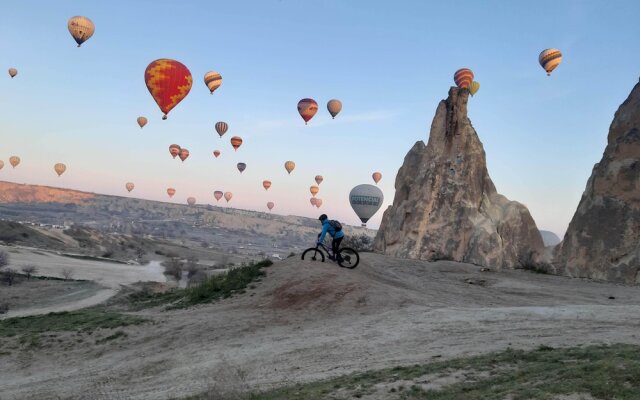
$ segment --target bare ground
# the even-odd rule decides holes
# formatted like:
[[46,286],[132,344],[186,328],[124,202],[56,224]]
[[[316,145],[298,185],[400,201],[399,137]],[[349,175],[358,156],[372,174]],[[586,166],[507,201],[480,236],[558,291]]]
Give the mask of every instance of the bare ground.
[[13,353],[0,359],[0,399],[24,398],[159,399],[177,398],[217,388],[221,391],[254,390],[290,383],[315,380],[351,372],[481,353],[513,347],[526,349],[544,345],[557,347],[601,343],[640,343],[640,288],[528,273],[523,271],[483,272],[476,266],[444,261],[432,263],[398,259],[372,254],[363,254],[360,267],[347,271],[332,263],[315,264],[292,258],[268,267],[266,278],[246,294],[205,306],[173,311],[149,310],[139,313],[154,322],[122,329],[128,336],[113,342],[92,346],[69,346],[64,350],[51,348]]

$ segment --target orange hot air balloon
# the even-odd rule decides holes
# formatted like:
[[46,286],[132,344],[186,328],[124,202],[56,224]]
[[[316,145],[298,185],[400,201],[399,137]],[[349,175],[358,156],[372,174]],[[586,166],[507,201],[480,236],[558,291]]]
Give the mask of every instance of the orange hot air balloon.
[[284,166],[288,173],[289,174],[293,171],[295,167],[295,163],[292,161],[286,161],[284,165]]
[[310,187],[310,192],[314,198],[319,191],[319,187],[314,185]]
[[230,142],[235,151],[240,147],[243,142],[242,138],[238,136],[235,136],[230,139]]
[[4,163],[1,159],[0,162],[0,170],[4,167]]
[[213,153],[213,154],[217,159],[220,155],[222,153],[218,150],[214,150]]
[[66,170],[66,165],[62,163],[56,163],[54,166],[54,171],[58,174],[56,175],[61,176]]
[[374,172],[372,175],[372,177],[374,181],[376,184],[381,180],[382,176],[383,175],[379,172]]
[[8,72],[11,78],[14,78],[18,73],[17,69],[13,68],[9,68]]
[[225,200],[228,202],[230,201],[233,196],[234,195],[230,192],[225,192],[224,195]]
[[16,156],[11,156],[9,159],[9,161],[13,168],[15,168],[21,161],[20,157]]
[[228,124],[225,122],[220,121],[215,124],[215,128],[220,137],[221,138],[228,130]]
[[188,197],[187,200],[187,204],[190,206],[192,206],[196,204],[196,198],[194,197]]
[[454,81],[458,88],[464,89],[465,88],[469,88],[474,78],[474,74],[469,68],[463,68],[456,71],[454,75]]
[[315,178],[316,183],[319,185],[323,182],[323,176],[319,175],[316,175]]
[[310,202],[312,206],[315,206],[316,204],[317,199],[315,197],[311,197],[313,198],[310,198]]
[[263,186],[265,190],[267,190],[271,187],[272,183],[270,180],[264,180],[263,182]]
[[146,125],[148,121],[146,117],[141,116],[137,118],[137,122],[140,127],[141,128],[142,128]]
[[267,204],[267,208],[271,211],[274,207],[274,203],[272,202],[268,202]]
[[316,198],[315,206],[318,208],[320,208],[323,202],[322,199]]
[[174,188],[168,188],[167,191],[168,196],[171,198],[175,195],[176,191]]
[[215,199],[218,201],[223,197],[223,192],[221,191],[215,191],[214,194]]
[[185,148],[181,148],[179,153],[179,157],[183,163],[189,156],[189,150]]
[[176,144],[173,144],[169,146],[169,151],[172,157],[174,158],[180,154],[181,148],[180,146]]
[[130,192],[134,189],[135,185],[133,184],[135,183],[129,182],[125,185],[127,191]]
[[297,108],[299,113],[305,122],[306,125],[310,119],[317,113],[318,109],[318,105],[316,101],[312,99],[308,98],[304,98],[298,102]]
[[341,101],[336,99],[331,99],[327,104],[327,108],[332,117],[333,120],[341,110],[342,109],[342,105]]
[[161,110],[164,114],[163,119],[167,119],[167,114],[179,103],[185,98],[191,89],[192,85],[192,75],[186,66],[176,60],[168,59],[159,59],[150,63],[145,71],[145,81],[149,91]]

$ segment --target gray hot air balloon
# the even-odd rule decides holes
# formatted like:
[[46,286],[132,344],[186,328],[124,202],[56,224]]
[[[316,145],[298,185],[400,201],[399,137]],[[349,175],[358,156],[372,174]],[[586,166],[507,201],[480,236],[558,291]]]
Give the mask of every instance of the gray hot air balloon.
[[366,226],[366,222],[380,209],[384,199],[383,192],[376,186],[368,184],[361,184],[352,189],[349,195],[349,200],[353,209],[362,222],[362,226]]

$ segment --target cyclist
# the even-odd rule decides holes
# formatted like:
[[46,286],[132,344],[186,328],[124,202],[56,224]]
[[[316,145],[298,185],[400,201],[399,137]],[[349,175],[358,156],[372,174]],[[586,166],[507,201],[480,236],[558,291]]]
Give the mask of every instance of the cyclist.
[[322,214],[319,218],[322,224],[322,232],[318,236],[318,244],[321,244],[324,240],[326,234],[328,233],[333,238],[332,245],[332,249],[333,255],[329,255],[330,260],[335,260],[336,254],[339,258],[339,254],[338,252],[340,244],[344,237],[344,233],[340,230],[336,231],[336,230],[332,225],[326,214]]

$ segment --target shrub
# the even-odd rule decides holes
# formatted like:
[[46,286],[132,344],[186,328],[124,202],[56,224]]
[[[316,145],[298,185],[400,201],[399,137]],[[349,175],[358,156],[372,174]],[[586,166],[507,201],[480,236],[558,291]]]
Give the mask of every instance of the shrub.
[[24,265],[21,269],[23,273],[27,276],[27,279],[31,279],[29,278],[34,274],[38,272],[38,268],[34,265],[30,264],[26,265]]
[[549,274],[553,273],[553,267],[549,264],[544,262],[538,261],[536,252],[531,251],[522,255],[518,257],[517,262],[516,268],[525,270],[537,273],[545,274]]
[[17,271],[11,268],[5,268],[7,269],[3,269],[0,273],[0,279],[4,282],[10,286],[12,286],[15,280],[17,273]]
[[65,281],[70,280],[72,277],[74,273],[73,270],[66,268],[64,269],[62,269],[61,274],[63,277]]
[[171,276],[176,280],[180,280],[182,275],[182,270],[184,265],[182,261],[178,258],[171,258],[171,259],[162,263],[165,268],[164,274]]
[[365,234],[359,234],[355,235],[346,235],[344,239],[341,244],[342,247],[350,247],[360,252],[368,252],[373,251],[373,239],[369,236]]

